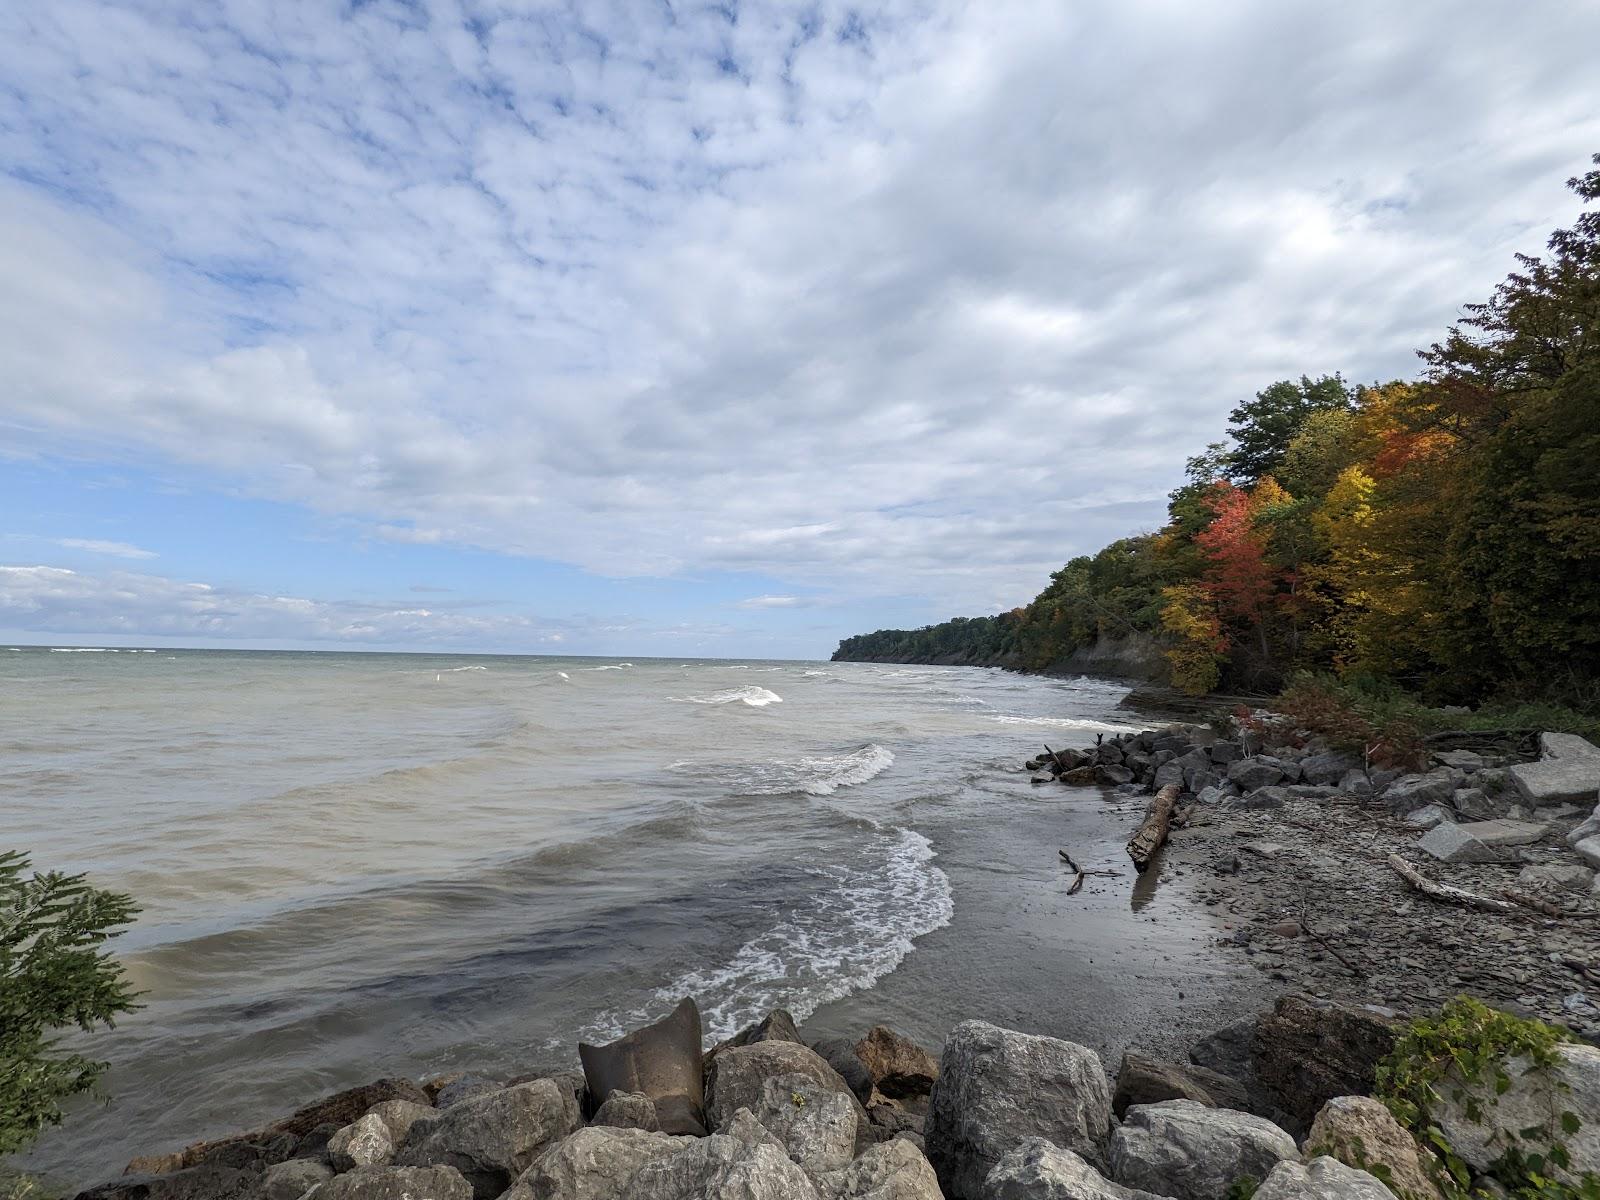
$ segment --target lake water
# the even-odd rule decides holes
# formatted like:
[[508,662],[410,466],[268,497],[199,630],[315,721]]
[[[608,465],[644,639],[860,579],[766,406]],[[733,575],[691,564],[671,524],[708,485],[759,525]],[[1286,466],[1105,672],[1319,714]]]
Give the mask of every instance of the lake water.
[[1208,1014],[1242,1002],[1247,988],[1209,961],[1209,926],[1186,906],[1181,880],[1130,902],[1131,872],[1066,898],[1055,847],[1126,870],[1120,849],[1138,814],[1090,789],[1030,788],[1019,764],[1041,744],[1085,744],[1098,732],[1148,726],[1113,682],[1029,677],[982,669],[861,664],[174,651],[96,652],[0,648],[0,846],[30,850],[35,867],[87,871],[96,884],[133,893],[144,912],[118,946],[146,1006],[89,1046],[112,1062],[109,1105],[83,1104],[27,1161],[77,1185],[117,1171],[128,1158],[266,1120],[329,1090],[385,1075],[572,1065],[577,1039],[607,1039],[695,995],[711,1036],[722,1037],[780,1005],[821,1032],[851,1032],[884,1018],[935,1046],[953,1021],[971,1015],[1117,1049],[1186,985]]

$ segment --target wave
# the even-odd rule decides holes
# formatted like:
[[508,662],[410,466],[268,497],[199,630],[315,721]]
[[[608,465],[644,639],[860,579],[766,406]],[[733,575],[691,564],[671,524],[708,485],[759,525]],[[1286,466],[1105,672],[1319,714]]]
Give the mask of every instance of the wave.
[[577,670],[591,672],[621,670],[632,667],[632,663],[622,663],[613,665],[604,665],[588,668],[577,668]]
[[120,653],[120,649],[114,648],[72,647],[67,648],[57,647],[51,647],[49,652],[56,653]]
[[831,672],[820,670],[805,670],[801,673],[803,677],[823,677],[830,676]]
[[442,669],[439,673],[452,673],[474,671],[488,671],[489,667],[482,665],[468,665],[451,668]]
[[1005,724],[1038,725],[1083,730],[1089,732],[1119,733],[1128,732],[1138,732],[1145,726],[1134,724],[1118,723],[1082,718],[1030,717],[995,714],[990,719]]
[[777,1007],[787,1008],[800,1023],[823,1005],[869,987],[899,966],[918,938],[948,924],[954,912],[950,880],[933,862],[936,856],[929,839],[913,830],[899,829],[888,833],[885,859],[873,868],[832,865],[807,869],[819,882],[810,901],[792,906],[787,917],[772,928],[743,943],[725,962],[685,971],[654,992],[651,1002],[632,1012],[605,1014],[583,1034],[586,1040],[610,1040],[656,1016],[686,995],[697,997],[707,1038],[720,1041]]
[[704,696],[669,697],[676,702],[715,706],[739,703],[754,707],[762,707],[782,702],[782,697],[767,689],[752,684],[735,688],[726,689]]
[[891,751],[873,742],[847,753],[775,760],[761,764],[711,765],[690,761],[674,762],[668,769],[694,774],[699,779],[737,794],[770,796],[798,793],[816,796],[829,796],[846,787],[858,786],[876,777],[894,763],[895,757]]
[[564,671],[557,671],[556,673],[561,679],[570,681],[570,675]]

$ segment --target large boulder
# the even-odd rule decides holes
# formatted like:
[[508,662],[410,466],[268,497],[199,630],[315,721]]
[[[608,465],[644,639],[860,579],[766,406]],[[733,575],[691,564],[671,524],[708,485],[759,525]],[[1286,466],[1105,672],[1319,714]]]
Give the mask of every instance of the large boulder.
[[1181,1200],[1216,1200],[1241,1178],[1264,1179],[1279,1162],[1298,1158],[1298,1149],[1291,1135],[1265,1119],[1244,1113],[1210,1108],[1191,1100],[1174,1100],[1129,1108],[1123,1123],[1112,1136],[1109,1149],[1110,1174],[1117,1182]]
[[[1531,1059],[1514,1058],[1504,1066],[1509,1089],[1497,1096],[1495,1074],[1487,1070],[1476,1080],[1449,1079],[1436,1090],[1443,1096],[1430,1112],[1458,1156],[1476,1171],[1483,1171],[1513,1146],[1530,1153],[1556,1139],[1565,1142],[1572,1170],[1550,1164],[1546,1169],[1557,1178],[1576,1186],[1579,1170],[1600,1171],[1600,1047],[1578,1044],[1557,1045],[1558,1064],[1548,1069],[1533,1070]],[[1559,1124],[1562,1112],[1570,1112],[1579,1123],[1575,1132],[1564,1135]],[[1529,1138],[1520,1136],[1525,1130],[1547,1130]],[[1482,1120],[1471,1119],[1469,1109],[1478,1110]]]
[[781,1149],[767,1144],[748,1144],[732,1137],[718,1134],[691,1141],[682,1151],[646,1162],[618,1195],[621,1200],[820,1200],[818,1193],[801,1168],[787,1158]]
[[434,1103],[437,1108],[446,1109],[464,1101],[501,1090],[507,1085],[499,1081],[479,1075],[467,1074],[451,1080],[439,1088],[435,1094]]
[[336,1171],[347,1171],[363,1166],[387,1165],[395,1153],[395,1146],[388,1127],[378,1115],[370,1113],[353,1123],[342,1128],[328,1141],[327,1152],[330,1163]]
[[1302,781],[1310,785],[1333,786],[1339,785],[1350,771],[1361,771],[1363,767],[1361,760],[1351,754],[1339,751],[1309,756],[1301,761]]
[[1399,1028],[1394,1018],[1368,1009],[1349,1007],[1292,995],[1279,998],[1272,1012],[1258,1016],[1250,1048],[1252,1077],[1302,1130],[1308,1126],[1325,1102],[1338,1096],[1369,1095],[1374,1089],[1376,1066],[1393,1050]]
[[424,1123],[437,1120],[441,1115],[436,1108],[404,1100],[388,1100],[373,1106],[369,1114],[378,1117],[388,1130],[393,1145],[398,1148],[404,1145],[413,1129]]
[[209,1164],[203,1164],[168,1172],[125,1175],[78,1193],[75,1200],[249,1200],[260,1177],[254,1170]]
[[692,1139],[636,1129],[592,1126],[576,1132],[546,1150],[519,1178],[516,1185],[504,1195],[504,1200],[610,1200],[621,1193],[645,1164],[685,1149]]
[[846,1038],[825,1038],[812,1043],[810,1047],[836,1071],[863,1105],[870,1101],[874,1085],[872,1075],[857,1053],[857,1045]]
[[1006,1030],[982,1021],[965,1021],[953,1028],[944,1047],[925,1129],[927,1152],[947,1195],[954,1200],[979,1200],[985,1178],[1005,1153],[1028,1137],[1041,1137],[1097,1163],[1112,1121],[1110,1093],[1103,1067],[1093,1051],[1069,1041]]
[[552,1080],[542,1079],[506,1088],[455,1104],[396,1158],[401,1166],[443,1165],[454,1168],[469,1181],[478,1200],[489,1200],[500,1195],[547,1147],[574,1132],[582,1122],[573,1096]]
[[1508,771],[1511,782],[1524,803],[1531,807],[1549,807],[1577,803],[1593,803],[1600,792],[1600,748],[1583,738],[1572,734],[1547,732],[1540,735],[1541,756],[1538,762],[1515,764]]
[[896,1138],[873,1146],[846,1166],[816,1179],[817,1191],[827,1200],[943,1200],[935,1172],[922,1152],[909,1140]]
[[1031,1138],[1010,1149],[989,1173],[983,1193],[985,1200],[1164,1200],[1159,1197],[1106,1180],[1094,1167],[1077,1154],[1060,1148],[1041,1138]]
[[[598,1107],[616,1090],[645,1095],[655,1104],[660,1128],[667,1133],[698,1135],[705,1133],[704,1093],[705,1071],[700,1014],[693,1000],[685,998],[667,1017],[601,1047],[580,1042],[579,1051],[589,1096]],[[767,1019],[781,1026],[778,1012]],[[792,1020],[786,1020],[787,1028],[792,1029]]]
[[1262,788],[1278,784],[1284,779],[1284,772],[1279,766],[1265,762],[1255,756],[1238,760],[1230,764],[1227,771],[1227,779],[1246,793]]
[[1254,1200],[1395,1200],[1394,1194],[1380,1181],[1369,1173],[1348,1166],[1330,1157],[1318,1157],[1303,1165],[1297,1162],[1285,1162],[1277,1165],[1254,1194]]
[[856,1055],[865,1067],[878,1091],[891,1098],[926,1095],[930,1092],[938,1075],[938,1063],[932,1054],[906,1037],[883,1025],[876,1025],[855,1046]]
[[857,1130],[856,1107],[851,1096],[821,1085],[809,1075],[791,1074],[770,1077],[763,1081],[759,1105],[753,1111],[756,1120],[782,1144],[789,1157],[812,1176],[844,1167],[854,1156]]
[[1402,816],[1428,805],[1449,806],[1453,800],[1456,787],[1456,776],[1449,769],[1440,769],[1424,774],[1413,774],[1402,776],[1391,782],[1381,795],[1391,814]]
[[802,1042],[796,1023],[788,1009],[772,1009],[761,1021],[744,1028],[712,1049],[707,1056],[714,1056],[723,1050],[764,1041],[788,1041],[798,1043]]
[[808,1076],[826,1090],[850,1096],[857,1118],[857,1149],[864,1149],[875,1140],[867,1114],[843,1078],[816,1053],[804,1045],[783,1041],[765,1041],[723,1051],[713,1059],[706,1083],[706,1114],[711,1127],[721,1129],[739,1108],[747,1108],[754,1112],[760,1109],[766,1080],[774,1077],[798,1074]]
[[359,1168],[320,1185],[315,1194],[316,1200],[473,1200],[473,1188],[457,1171],[447,1166],[382,1166]]
[[651,1132],[659,1132],[659,1123],[654,1103],[647,1097],[637,1093],[613,1092],[597,1110],[591,1120],[590,1125],[643,1130]]
[[331,1167],[320,1161],[308,1159],[292,1159],[268,1167],[260,1179],[252,1200],[299,1200],[308,1191],[332,1178],[334,1173]]
[[1444,1200],[1425,1164],[1422,1151],[1413,1137],[1394,1117],[1382,1103],[1369,1097],[1337,1097],[1327,1102],[1316,1116],[1305,1142],[1305,1153],[1310,1156],[1327,1155],[1346,1164],[1366,1170],[1376,1166],[1384,1168],[1395,1189],[1414,1200]]
[[1448,822],[1441,823],[1426,833],[1417,843],[1418,847],[1441,861],[1452,863],[1485,863],[1504,862],[1514,857],[1514,848],[1536,842],[1545,836],[1549,827],[1542,824],[1504,819],[1455,824]]
[[1174,1099],[1190,1099],[1210,1107],[1245,1108],[1247,1103],[1244,1086],[1237,1080],[1202,1067],[1165,1061],[1130,1050],[1124,1054],[1113,1092],[1113,1110],[1120,1118],[1129,1107]]

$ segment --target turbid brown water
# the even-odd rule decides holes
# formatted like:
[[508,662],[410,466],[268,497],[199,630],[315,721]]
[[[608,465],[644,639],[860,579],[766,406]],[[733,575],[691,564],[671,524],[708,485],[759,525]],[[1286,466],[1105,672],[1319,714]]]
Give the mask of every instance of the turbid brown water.
[[1131,1038],[1177,1040],[1186,1019],[1206,1027],[1256,1003],[1254,978],[1221,971],[1180,876],[1159,885],[1136,912],[1132,877],[1097,878],[1068,898],[1057,846],[1089,865],[1116,864],[1135,813],[1090,790],[1031,789],[1019,765],[1046,738],[1068,745],[1145,722],[1117,685],[961,668],[839,664],[175,652],[92,654],[0,651],[0,793],[5,796],[5,844],[137,895],[146,913],[120,946],[147,1006],[91,1049],[111,1059],[110,1106],[81,1105],[29,1160],[71,1185],[116,1172],[129,1156],[260,1122],[326,1090],[387,1074],[571,1064],[579,1038],[606,1038],[694,994],[715,1037],[784,1005],[819,1032],[850,1032],[883,1019],[935,1045],[953,1022],[971,1015],[1114,1049]]

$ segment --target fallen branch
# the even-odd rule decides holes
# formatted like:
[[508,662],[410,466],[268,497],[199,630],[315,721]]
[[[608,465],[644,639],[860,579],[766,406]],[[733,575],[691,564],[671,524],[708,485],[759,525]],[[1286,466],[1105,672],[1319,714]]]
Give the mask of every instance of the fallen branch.
[[1075,877],[1068,890],[1067,895],[1073,895],[1080,890],[1087,875],[1092,875],[1114,877],[1118,872],[1107,870],[1088,871],[1078,865],[1063,848],[1057,852],[1069,868],[1075,872]]
[[1500,894],[1507,899],[1539,912],[1548,917],[1564,919],[1589,919],[1589,914],[1571,911],[1548,901],[1513,888],[1503,888]]
[[1168,784],[1157,793],[1146,818],[1127,845],[1127,851],[1137,872],[1142,874],[1147,868],[1153,856],[1167,840],[1173,814],[1180,792],[1179,784]]
[[1485,897],[1455,886],[1439,883],[1426,877],[1398,854],[1390,854],[1387,860],[1392,869],[1414,888],[1431,899],[1486,911],[1501,913],[1516,913],[1520,911],[1517,905],[1507,901]]

